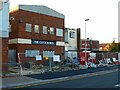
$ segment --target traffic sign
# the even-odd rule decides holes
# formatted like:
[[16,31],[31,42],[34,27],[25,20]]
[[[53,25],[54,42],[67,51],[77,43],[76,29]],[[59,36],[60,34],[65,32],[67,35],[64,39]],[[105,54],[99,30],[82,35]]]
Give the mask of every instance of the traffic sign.
[[46,61],[47,60],[49,59],[47,54],[45,57]]

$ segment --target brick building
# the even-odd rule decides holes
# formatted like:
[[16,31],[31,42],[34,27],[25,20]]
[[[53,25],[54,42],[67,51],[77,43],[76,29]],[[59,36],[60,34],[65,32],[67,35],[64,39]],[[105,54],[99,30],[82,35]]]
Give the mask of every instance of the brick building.
[[[23,63],[27,61],[32,61],[36,63],[46,64],[44,63],[46,62],[45,57],[47,56],[51,58],[53,58],[53,55],[59,55],[61,60],[65,57],[60,54],[64,52],[65,45],[64,40],[64,20],[65,16],[62,14],[53,10],[52,9],[45,6],[31,5],[18,5],[20,6],[11,9],[10,13],[10,17],[14,18],[14,20],[10,21],[11,25],[10,35],[9,40],[9,56],[10,57],[15,59],[11,61],[10,58],[9,58],[9,62],[12,63],[16,63],[14,62],[18,61],[17,53],[20,53],[20,56],[21,60]],[[42,58],[40,61],[36,61],[36,55],[41,55],[41,59]],[[16,59],[12,56],[16,55]],[[12,51],[12,55],[11,53]]]
[[102,43],[100,44],[99,45],[99,51],[110,51],[110,48],[109,50],[111,43]]
[[[86,50],[91,51],[98,51],[99,49],[99,40],[94,40],[86,39]],[[82,45],[81,46],[81,50],[85,50],[85,39],[82,39],[81,41]]]
[[0,1],[0,75],[1,75],[8,70],[8,46],[9,32],[9,1],[1,0]]

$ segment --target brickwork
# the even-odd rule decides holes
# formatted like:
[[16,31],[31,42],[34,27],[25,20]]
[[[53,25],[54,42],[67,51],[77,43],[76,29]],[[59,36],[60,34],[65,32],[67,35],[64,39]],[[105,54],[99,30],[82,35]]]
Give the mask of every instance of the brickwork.
[[[86,45],[87,43],[86,48],[90,49],[91,48],[93,50],[99,50],[99,41],[95,40],[86,40]],[[85,39],[82,39],[81,43],[82,42],[81,48],[83,48],[81,49],[85,48]]]
[[2,43],[0,46],[0,64],[1,66],[0,71],[5,72],[8,70],[8,38],[0,38],[0,42]]
[[[48,35],[43,34],[42,31],[42,26],[45,26],[43,25],[47,26],[48,30],[50,27],[57,28],[62,28],[63,30],[64,26],[64,19],[62,19],[55,17],[45,15],[41,14],[39,14],[27,11],[22,10],[15,12],[14,12],[10,14],[12,16],[10,17],[15,17],[15,21],[11,21],[11,25],[12,29],[11,30],[12,32],[10,34],[10,39],[13,38],[19,37],[20,38],[24,38],[28,39],[33,38],[37,39],[48,40],[49,37],[49,40],[53,40],[54,37],[54,40],[61,41],[63,41],[64,37],[56,37],[56,29],[54,33],[55,33],[54,35],[46,34]],[[26,23],[28,23],[32,24],[32,32],[28,33],[27,31],[26,33],[25,27]],[[39,29],[40,27],[40,33],[35,33],[34,30],[34,25],[36,25],[36,24],[40,26]],[[22,19],[22,23],[19,23],[19,19],[21,18]]]
[[[10,16],[15,18],[15,20],[13,21],[11,21],[11,30],[9,39],[17,39],[15,38],[30,39],[30,40],[33,39],[40,40],[53,41],[57,41],[64,42],[64,33],[62,37],[60,36],[56,36],[56,28],[60,28],[64,30],[64,19],[51,16],[42,14],[40,14],[32,12],[26,11],[19,9],[18,11],[12,12],[11,11]],[[16,51],[16,56],[18,52],[19,53],[25,53],[25,50],[40,50],[38,51],[43,52],[45,50],[51,50],[55,51],[56,56],[57,55],[58,55],[62,56],[60,58],[62,61],[63,59],[65,57],[60,54],[64,52],[64,46],[60,46],[44,45],[26,44],[9,44],[9,49],[15,49]],[[19,57],[23,58],[21,60],[23,63],[27,61],[28,60],[30,60],[38,64],[44,64],[46,62],[44,58],[42,59],[44,60],[39,61],[35,61],[35,57],[31,58],[26,58],[25,55],[22,55]],[[48,32],[48,34],[43,34],[43,26],[47,26],[48,31],[50,28],[51,27],[53,27],[55,32],[54,31],[54,35],[52,35]],[[32,31],[30,32],[26,32],[26,23],[32,24]],[[34,30],[34,25],[39,25],[39,33],[35,33]],[[18,62],[18,58],[16,58],[17,63]]]

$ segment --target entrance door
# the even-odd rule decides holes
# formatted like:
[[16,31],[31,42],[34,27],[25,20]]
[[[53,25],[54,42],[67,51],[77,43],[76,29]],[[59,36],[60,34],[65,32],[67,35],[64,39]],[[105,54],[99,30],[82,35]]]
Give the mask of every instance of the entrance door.
[[16,50],[12,49],[9,49],[8,52],[8,66],[11,67],[15,66],[16,64]]

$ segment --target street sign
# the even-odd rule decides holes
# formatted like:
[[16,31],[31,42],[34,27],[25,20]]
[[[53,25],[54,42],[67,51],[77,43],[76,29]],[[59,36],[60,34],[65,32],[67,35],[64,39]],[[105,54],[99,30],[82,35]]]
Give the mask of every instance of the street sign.
[[48,60],[48,55],[47,56],[46,54],[45,59]]
[[53,57],[53,61],[57,61],[60,62],[60,55],[54,55]]
[[42,60],[42,59],[41,55],[36,55],[36,59],[37,61]]
[[0,10],[2,10],[2,0],[0,0]]

